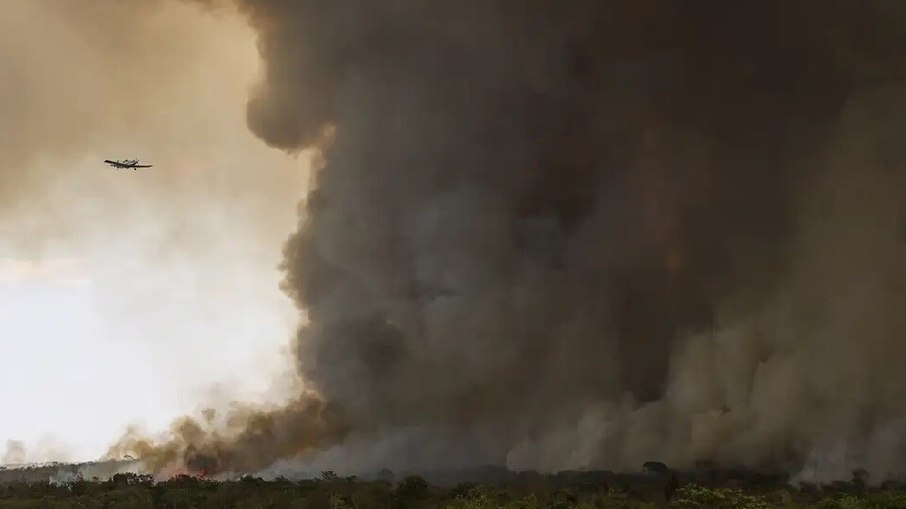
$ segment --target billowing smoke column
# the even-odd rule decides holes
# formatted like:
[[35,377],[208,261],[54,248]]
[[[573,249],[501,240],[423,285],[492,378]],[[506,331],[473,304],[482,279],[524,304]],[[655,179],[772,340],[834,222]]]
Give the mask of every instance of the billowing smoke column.
[[505,462],[512,468],[634,468],[653,458],[681,468],[700,460],[834,476],[862,466],[882,476],[905,471],[906,383],[900,367],[906,351],[906,246],[904,238],[906,98],[906,7],[895,1],[838,2],[494,1],[473,2],[236,0],[256,30],[267,75],[248,103],[248,126],[269,145],[293,152],[319,142],[329,126],[337,129],[296,233],[286,245],[286,290],[308,316],[295,341],[299,372],[312,392],[226,441],[184,432],[174,447],[211,461],[213,470],[264,468],[280,458],[336,466],[374,461],[376,465],[451,466],[456,463]]

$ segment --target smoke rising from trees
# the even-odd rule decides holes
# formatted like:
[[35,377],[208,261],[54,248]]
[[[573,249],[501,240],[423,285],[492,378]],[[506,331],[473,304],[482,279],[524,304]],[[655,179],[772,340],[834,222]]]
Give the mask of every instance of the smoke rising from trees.
[[906,189],[904,149],[906,9],[894,1],[845,2],[472,2],[235,0],[257,32],[265,76],[248,103],[248,127],[267,144],[290,152],[321,144],[326,161],[304,203],[299,229],[285,245],[285,290],[308,317],[294,340],[299,374],[310,391],[283,408],[244,415],[231,439],[184,429],[171,444],[149,445],[147,459],[175,446],[190,467],[201,457],[207,470],[264,469],[279,460],[340,467],[379,449],[383,463],[442,467],[454,462],[506,462],[511,468],[635,468],[651,458],[682,468],[700,459],[831,477],[860,466],[882,473],[903,471],[906,389],[898,364],[906,350],[906,244],[901,237]]

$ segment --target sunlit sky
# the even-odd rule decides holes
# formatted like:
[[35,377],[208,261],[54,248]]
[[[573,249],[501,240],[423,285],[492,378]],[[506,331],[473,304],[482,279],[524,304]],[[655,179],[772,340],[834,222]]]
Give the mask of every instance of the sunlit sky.
[[[162,432],[175,417],[206,404],[283,397],[274,387],[292,368],[285,351],[299,317],[289,298],[279,292],[281,247],[297,223],[296,203],[305,191],[305,161],[266,146],[245,128],[245,107],[249,89],[258,80],[259,64],[254,34],[239,15],[227,8],[207,13],[194,4],[169,0],[148,2],[31,0],[3,2],[0,22],[0,326],[0,459],[9,439],[25,442],[26,461],[83,460],[98,458],[130,423]],[[114,170],[100,161],[135,157],[155,167],[138,171]]]

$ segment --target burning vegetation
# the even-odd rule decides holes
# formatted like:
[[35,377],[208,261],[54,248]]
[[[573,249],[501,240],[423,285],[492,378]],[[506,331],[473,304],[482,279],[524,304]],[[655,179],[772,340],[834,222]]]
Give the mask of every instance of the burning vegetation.
[[[906,352],[906,249],[899,226],[906,197],[906,59],[906,7],[900,2],[624,2],[620,1],[434,2],[234,0],[258,33],[264,76],[248,102],[248,127],[267,144],[291,152],[319,145],[324,161],[284,250],[285,291],[308,316],[292,342],[305,392],[279,409],[241,411],[220,428],[182,419],[163,442],[127,435],[111,449],[111,455],[135,454],[152,470],[215,474],[287,467],[346,471],[381,467],[415,471],[489,463],[546,471],[579,468],[631,469],[652,457],[684,469],[702,460],[824,479],[844,477],[861,466],[884,478],[906,471],[906,386],[899,362]],[[331,145],[321,145],[326,126],[337,126]]]

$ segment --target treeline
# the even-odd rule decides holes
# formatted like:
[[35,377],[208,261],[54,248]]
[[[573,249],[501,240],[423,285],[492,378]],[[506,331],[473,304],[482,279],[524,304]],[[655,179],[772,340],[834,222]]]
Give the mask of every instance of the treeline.
[[112,460],[94,462],[72,463],[51,462],[47,463],[16,466],[0,466],[0,484],[5,484],[17,482],[39,482],[73,478],[80,475],[88,479],[95,477],[107,479],[115,473],[127,471],[136,471],[141,465],[136,461],[122,461]]
[[706,487],[696,484],[681,485],[673,475],[651,475],[644,483],[613,485],[589,475],[563,476],[536,476],[494,484],[461,483],[451,487],[433,486],[421,477],[409,476],[397,482],[383,480],[365,481],[352,477],[340,477],[331,472],[324,472],[320,479],[293,481],[283,478],[272,480],[250,477],[221,482],[182,475],[156,484],[151,476],[135,474],[117,474],[105,481],[78,479],[69,483],[19,482],[0,484],[0,509],[148,509],[373,509],[580,509],[676,507],[686,509],[710,508],[765,509],[772,507],[842,509],[906,509],[906,491],[862,486],[830,487],[821,490],[793,489],[787,485],[769,486],[760,485],[737,489],[722,487]]

